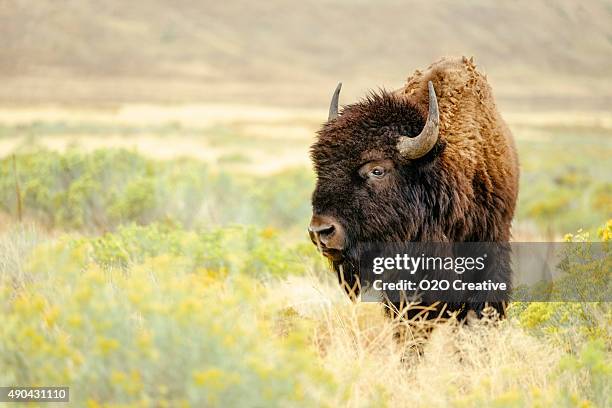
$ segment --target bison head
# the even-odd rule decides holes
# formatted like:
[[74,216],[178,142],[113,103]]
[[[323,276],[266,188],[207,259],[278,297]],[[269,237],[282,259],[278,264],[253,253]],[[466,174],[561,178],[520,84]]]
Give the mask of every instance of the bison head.
[[441,211],[436,191],[438,174],[436,159],[444,149],[444,144],[439,138],[439,117],[437,100],[433,85],[429,82],[429,106],[419,106],[407,99],[384,91],[371,95],[358,103],[346,106],[338,116],[339,83],[333,96],[328,120],[318,132],[318,138],[310,150],[317,179],[312,197],[313,216],[308,230],[312,241],[331,262],[339,277],[352,285],[357,280],[360,245],[367,242],[398,242],[436,239],[423,224],[430,218]]

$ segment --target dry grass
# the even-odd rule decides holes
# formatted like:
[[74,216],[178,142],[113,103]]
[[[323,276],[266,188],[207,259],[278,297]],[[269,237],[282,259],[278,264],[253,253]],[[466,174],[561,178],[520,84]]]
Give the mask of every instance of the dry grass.
[[13,283],[16,288],[20,286],[29,279],[24,271],[28,254],[39,244],[49,238],[35,224],[26,222],[20,224],[7,220],[3,220],[0,214],[0,277],[8,277]]
[[352,384],[346,391],[347,407],[367,406],[376,401],[385,402],[392,406],[423,406],[489,405],[507,399],[511,402],[534,402],[539,396],[559,386],[555,376],[563,352],[543,340],[527,334],[512,320],[498,321],[494,319],[472,320],[466,325],[450,320],[432,325],[422,322],[407,323],[388,318],[380,304],[349,302],[330,278],[327,282],[316,277],[291,278],[270,291],[281,295],[277,300],[309,322],[313,328],[312,341],[318,351],[319,363],[332,373],[340,384]]
[[[312,142],[317,128],[325,116],[324,111],[230,105],[191,105],[169,106],[126,105],[114,110],[83,110],[64,108],[19,109],[7,108],[0,109],[0,123],[10,129],[37,124],[50,129],[31,132],[13,132],[7,130],[7,137],[0,137],[0,158],[34,146],[62,152],[75,147],[87,152],[102,148],[122,148],[133,149],[149,157],[164,160],[180,157],[194,158],[232,170],[247,171],[262,175],[272,174],[289,167],[311,167],[307,149]],[[68,129],[58,133],[52,129],[63,126]],[[136,134],[125,134],[131,130]]]

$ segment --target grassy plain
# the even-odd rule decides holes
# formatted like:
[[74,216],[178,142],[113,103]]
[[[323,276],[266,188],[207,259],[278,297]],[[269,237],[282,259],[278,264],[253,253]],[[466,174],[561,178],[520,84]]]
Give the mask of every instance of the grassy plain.
[[[2,332],[0,339],[0,383],[28,385],[70,384],[72,402],[79,406],[489,406],[610,406],[612,366],[610,349],[612,312],[606,303],[513,303],[506,321],[487,319],[464,326],[452,321],[438,322],[430,336],[426,324],[387,320],[380,305],[349,303],[307,238],[305,229],[310,213],[309,197],[314,180],[307,152],[323,112],[261,108],[241,115],[241,107],[212,108],[189,106],[181,108],[140,106],[108,111],[40,110],[5,109],[0,114],[0,301]],[[612,178],[609,161],[612,154],[612,122],[608,115],[515,115],[508,115],[520,151],[522,181],[514,234],[517,241],[560,240],[566,232],[585,231],[578,239],[610,240],[612,229]],[[396,333],[400,327],[406,334],[398,340]]]

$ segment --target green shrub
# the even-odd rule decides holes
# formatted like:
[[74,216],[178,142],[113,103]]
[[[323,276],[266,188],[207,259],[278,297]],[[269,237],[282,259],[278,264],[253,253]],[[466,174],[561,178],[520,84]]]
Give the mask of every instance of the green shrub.
[[590,237],[588,233],[566,235],[566,240],[586,244],[571,247],[564,254],[558,266],[563,275],[555,283],[550,294],[553,299],[580,299],[584,301],[558,302],[514,302],[509,309],[509,316],[518,320],[521,326],[535,334],[543,336],[560,345],[566,350],[577,353],[584,342],[595,340],[601,340],[608,344],[612,344],[612,335],[610,322],[612,321],[612,305],[606,301],[593,302],[595,295],[610,298],[605,293],[611,290],[610,284],[612,276],[612,245],[612,220],[609,220],[598,232],[602,249],[601,256],[593,256],[589,242]]
[[164,256],[175,260],[187,271],[194,271],[204,268],[210,273],[215,272],[222,274],[232,273],[262,278],[302,274],[315,262],[321,261],[313,248],[297,251],[283,243],[272,229],[259,230],[255,228],[238,226],[203,230],[185,230],[179,227],[154,223],[147,226],[132,225],[120,226],[115,233],[107,233],[99,237],[66,238],[70,245],[77,246],[84,245],[91,261],[106,269],[113,268],[126,269],[131,266],[141,264],[148,259]]
[[[89,154],[70,151],[62,154],[50,151],[17,155],[17,175],[19,180],[25,217],[32,218],[50,228],[73,229],[94,232],[113,230],[119,225],[132,222],[142,225],[157,221],[175,223],[184,227],[219,226],[234,224],[246,224],[287,229],[305,228],[310,210],[308,197],[313,184],[311,172],[303,170],[291,170],[269,177],[257,177],[246,174],[213,173],[206,164],[188,159],[161,161],[147,159],[137,153],[119,149],[101,149]],[[15,180],[11,158],[0,159],[0,210],[13,215],[17,214]]]
[[609,354],[609,350],[604,341],[600,339],[586,342],[581,348],[577,355],[566,355],[561,361],[559,365],[558,374],[562,381],[569,384],[576,383],[573,379],[578,378],[584,379],[580,382],[582,384],[578,389],[572,392],[567,388],[562,389],[559,396],[562,404],[568,406],[586,405],[583,401],[588,401],[593,403],[597,406],[603,407],[608,406],[611,393],[612,393],[612,360]]
[[573,130],[553,129],[541,129],[547,138],[517,139],[521,172],[519,199],[516,218],[521,221],[533,221],[543,233],[552,237],[559,236],[568,231],[574,231],[580,228],[593,232],[601,219],[606,219],[612,216],[612,206],[610,198],[610,187],[612,183],[612,174],[609,168],[609,157],[612,153],[612,146],[609,132],[576,134]]

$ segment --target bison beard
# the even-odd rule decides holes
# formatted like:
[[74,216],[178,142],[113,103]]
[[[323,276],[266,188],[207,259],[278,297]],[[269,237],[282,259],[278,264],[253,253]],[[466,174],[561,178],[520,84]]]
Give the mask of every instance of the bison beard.
[[[346,106],[338,116],[337,110],[339,86],[333,96],[328,121],[318,133],[318,139],[310,151],[317,176],[317,184],[312,196],[313,216],[309,230],[313,240],[328,257],[344,289],[353,297],[358,294],[359,260],[365,243],[430,242],[496,242],[498,264],[494,269],[485,270],[483,279],[511,282],[509,241],[518,188],[518,163],[512,136],[497,110],[486,78],[476,70],[472,60],[463,59],[443,59],[433,64],[424,72],[417,71],[399,91],[373,94],[358,103]],[[485,306],[485,298],[467,293],[464,301],[440,306],[463,317],[472,309],[479,315]],[[491,304],[503,315],[505,297]]]

